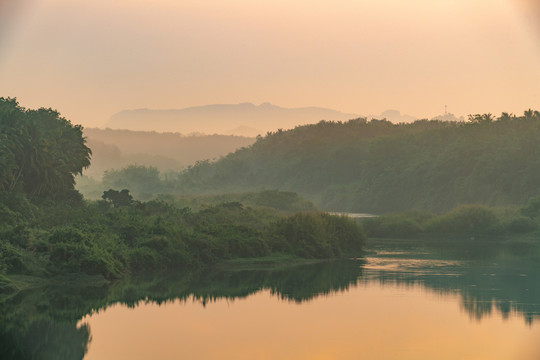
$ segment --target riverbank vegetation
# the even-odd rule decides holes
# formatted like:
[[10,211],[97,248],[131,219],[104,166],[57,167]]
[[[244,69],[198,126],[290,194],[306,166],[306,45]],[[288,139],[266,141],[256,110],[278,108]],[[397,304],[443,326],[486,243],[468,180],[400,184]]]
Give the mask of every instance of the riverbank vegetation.
[[193,212],[188,208],[178,208],[160,201],[140,202],[130,200],[128,192],[117,192],[117,197],[108,194],[107,200],[66,205],[55,203],[33,204],[27,201],[23,204],[32,211],[20,213],[10,209],[9,219],[0,226],[0,265],[3,273],[48,276],[72,273],[85,273],[91,275],[101,275],[109,279],[119,278],[129,273],[171,269],[197,268],[216,264],[223,260],[244,257],[262,257],[277,254],[287,254],[304,258],[328,258],[337,257],[347,252],[360,253],[365,238],[360,225],[346,218],[315,212],[287,215],[275,209],[246,207],[237,202],[224,203]]
[[429,212],[416,210],[399,213],[392,213],[377,217],[365,219],[362,223],[367,235],[371,237],[396,238],[410,238],[422,235],[439,236],[465,236],[469,238],[477,236],[506,236],[527,235],[539,235],[540,231],[540,197],[532,197],[525,207],[508,207],[492,208],[480,205],[461,205],[450,211],[439,215]]
[[[0,275],[20,274],[44,277],[78,273],[102,276],[107,279],[116,279],[131,273],[171,269],[188,269],[204,267],[229,259],[261,257],[279,254],[285,254],[303,258],[334,258],[348,252],[360,253],[365,239],[361,226],[350,219],[318,212],[311,203],[304,201],[295,194],[275,191],[225,196],[208,200],[195,211],[189,207],[174,203],[174,198],[142,202],[134,200],[128,189],[110,189],[104,192],[100,201],[86,201],[74,187],[74,177],[90,164],[91,150],[86,146],[81,127],[72,124],[51,109],[29,110],[20,107],[15,99],[0,99],[0,237]],[[14,284],[3,275],[0,280],[1,289],[10,289]],[[255,206],[246,206],[234,199],[239,199]],[[142,177],[139,181],[150,182],[149,178]],[[300,210],[310,210],[310,212],[296,213]]]

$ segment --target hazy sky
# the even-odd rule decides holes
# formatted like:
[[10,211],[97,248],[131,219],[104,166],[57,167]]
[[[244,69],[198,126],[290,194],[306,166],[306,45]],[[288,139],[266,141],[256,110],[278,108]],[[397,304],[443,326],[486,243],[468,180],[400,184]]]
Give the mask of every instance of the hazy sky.
[[253,0],[174,0],[0,0],[0,96],[17,97],[24,107],[52,106],[74,122],[89,126],[101,126],[116,111],[134,108],[177,108],[214,103],[269,102],[286,107],[319,106],[360,114],[379,113],[391,107],[418,117],[430,117],[443,113],[445,104],[456,115],[483,112],[521,112],[528,107],[540,108],[540,8],[536,0]]

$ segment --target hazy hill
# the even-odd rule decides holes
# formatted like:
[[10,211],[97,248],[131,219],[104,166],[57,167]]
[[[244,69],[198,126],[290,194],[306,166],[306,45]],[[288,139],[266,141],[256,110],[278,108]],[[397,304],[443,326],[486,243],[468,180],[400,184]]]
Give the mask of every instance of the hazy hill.
[[186,134],[192,133],[211,134],[230,134],[254,136],[282,128],[288,129],[301,124],[315,123],[323,119],[341,121],[357,117],[359,115],[343,113],[335,110],[316,107],[292,108],[284,108],[268,103],[264,103],[257,106],[251,103],[242,103],[240,104],[217,104],[180,109],[162,110],[139,109],[122,111],[113,115],[107,124],[108,128],[166,132],[178,132]]
[[540,192],[540,113],[529,111],[524,116],[516,117],[504,114],[498,120],[489,115],[475,116],[467,122],[419,121],[409,124],[393,124],[388,121],[358,119],[343,123],[326,122],[298,127],[289,131],[279,131],[258,139],[253,145],[230,154],[216,162],[203,162],[183,173],[178,184],[178,191],[205,192],[244,191],[264,188],[295,191],[329,210],[381,213],[415,208],[439,211],[449,210],[460,204],[473,203],[491,205],[524,205],[527,200]]
[[222,135],[193,135],[185,136],[178,133],[164,133],[137,131],[88,128],[83,130],[89,146],[93,152],[91,168],[85,170],[85,174],[95,177],[100,178],[104,170],[124,167],[131,164],[154,166],[162,171],[173,170],[179,170],[200,160],[217,158],[253,143],[256,139],[242,136]]

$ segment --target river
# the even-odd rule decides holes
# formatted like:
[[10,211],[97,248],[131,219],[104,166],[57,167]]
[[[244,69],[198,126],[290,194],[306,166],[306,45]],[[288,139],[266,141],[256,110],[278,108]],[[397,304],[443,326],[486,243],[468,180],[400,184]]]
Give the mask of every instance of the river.
[[435,247],[419,240],[371,243],[370,252],[364,258],[275,268],[245,269],[219,269],[199,274],[174,274],[125,280],[112,286],[101,286],[65,291],[58,289],[41,290],[19,297],[30,313],[41,314],[24,318],[27,330],[0,345],[8,349],[15,340],[36,358],[101,360],[172,359],[501,359],[540,359],[540,294],[539,283],[540,267],[535,256],[521,246],[501,246],[491,241],[457,245],[442,242]]

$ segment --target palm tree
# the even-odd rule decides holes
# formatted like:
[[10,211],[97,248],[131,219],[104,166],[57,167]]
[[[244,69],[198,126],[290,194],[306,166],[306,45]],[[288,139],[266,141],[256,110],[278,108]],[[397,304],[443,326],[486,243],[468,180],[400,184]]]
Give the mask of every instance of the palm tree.
[[501,121],[510,121],[514,119],[515,119],[515,115],[511,113],[503,112],[499,118],[498,120]]
[[531,109],[527,109],[529,110],[524,111],[524,116],[526,120],[532,120],[534,118],[535,112]]

